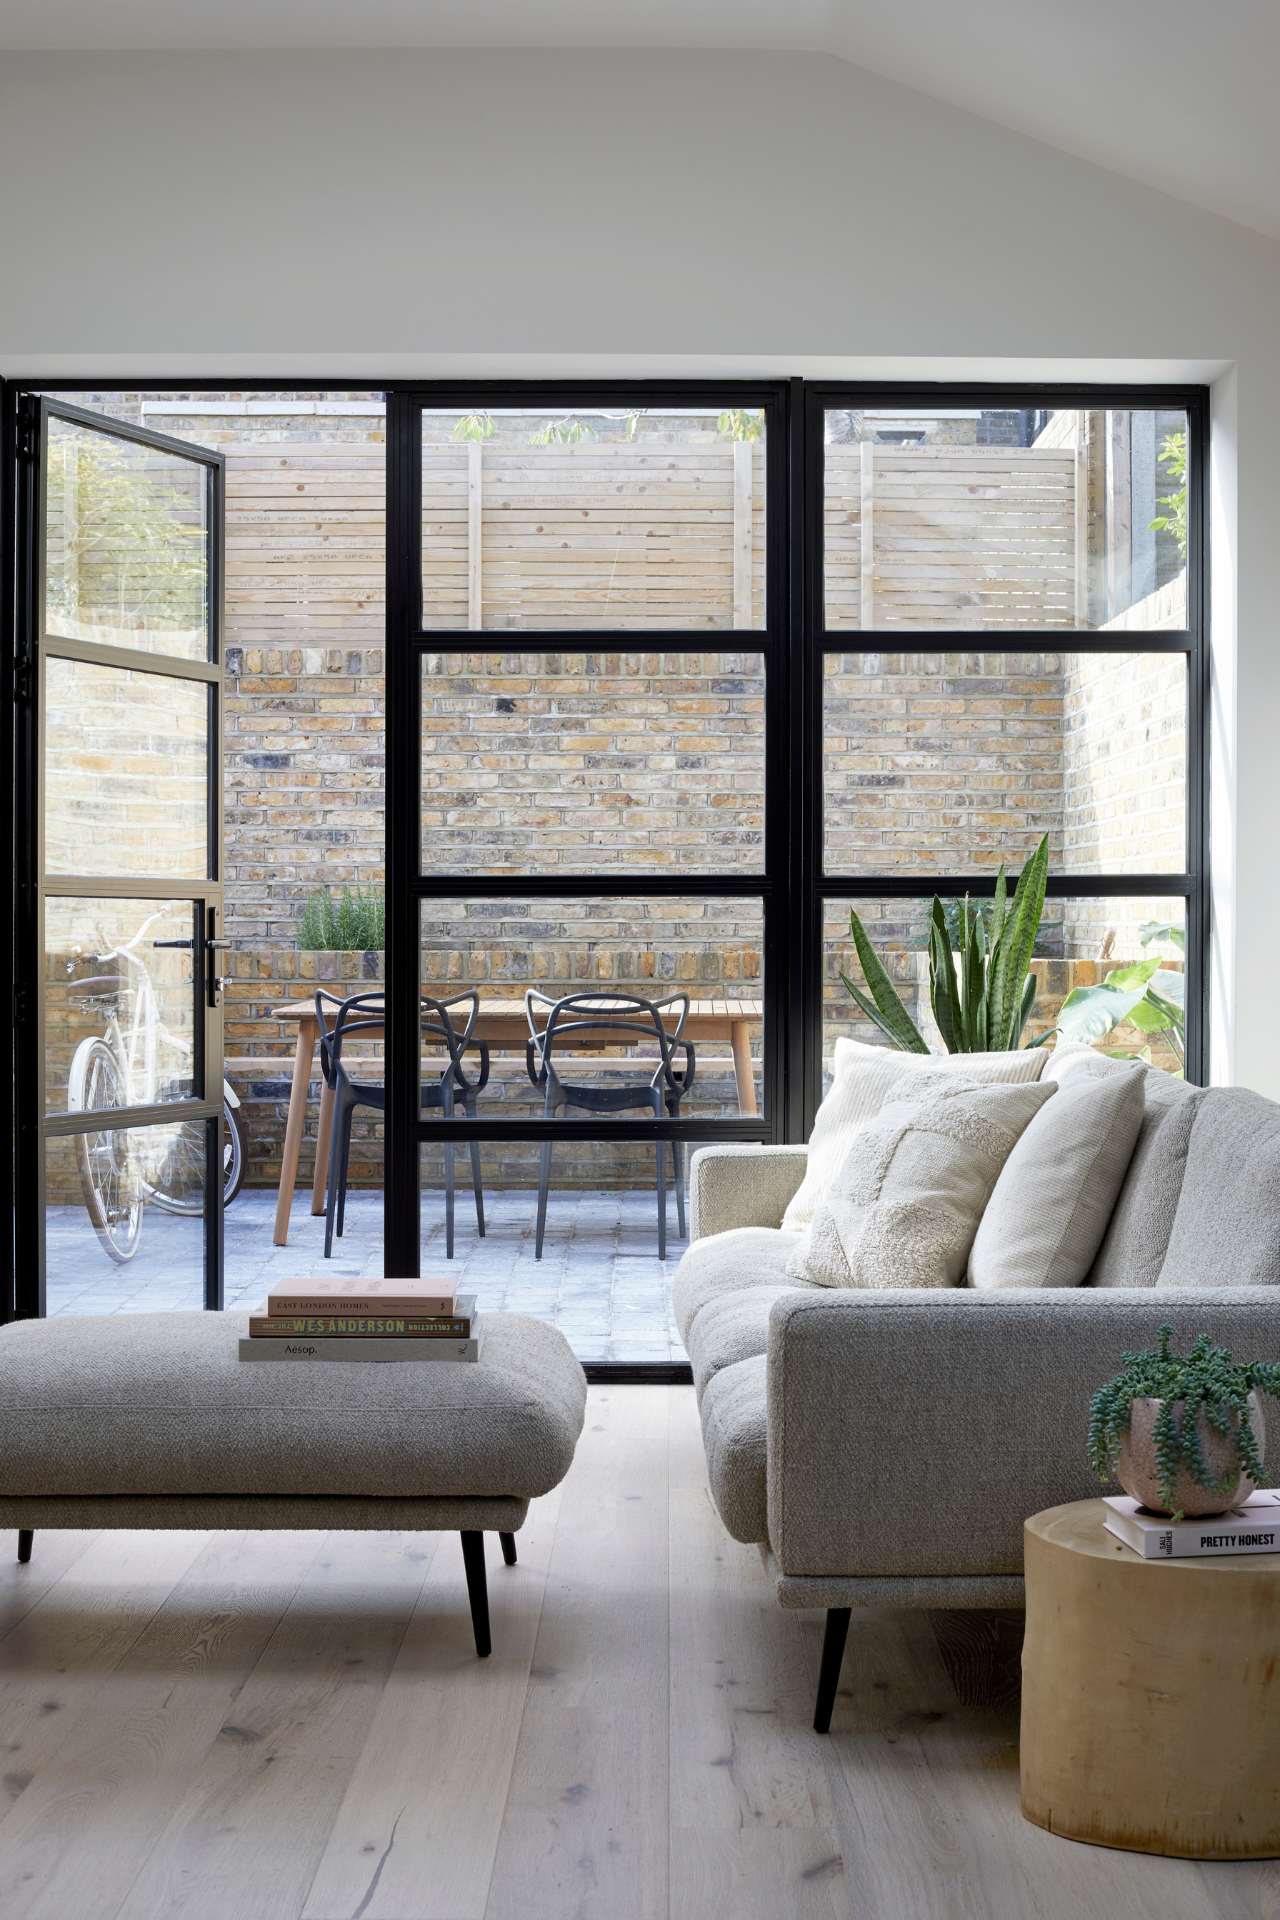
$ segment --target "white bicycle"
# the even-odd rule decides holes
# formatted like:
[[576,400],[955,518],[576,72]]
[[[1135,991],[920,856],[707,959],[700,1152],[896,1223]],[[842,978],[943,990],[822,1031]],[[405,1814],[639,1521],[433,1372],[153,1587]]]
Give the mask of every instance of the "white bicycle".
[[[107,1111],[181,1097],[181,1082],[189,1077],[192,1043],[171,1033],[160,1018],[155,989],[146,962],[133,951],[161,914],[150,917],[131,941],[108,952],[82,956],[98,968],[115,961],[120,971],[68,981],[67,994],[83,1006],[107,1001],[106,1033],[82,1041],[74,1054],[69,1072],[67,1105],[70,1112]],[[145,1205],[150,1201],[170,1213],[198,1217],[204,1206],[205,1121],[195,1120],[134,1130],[123,1128],[74,1136],[78,1170],[89,1218],[108,1255],[119,1264],[134,1258],[139,1246]],[[247,1158],[247,1137],[237,1097],[224,1077],[223,1205],[231,1203],[244,1183]],[[119,1006],[131,994],[133,1011],[126,1028],[120,1026]],[[159,945],[190,945],[186,942],[155,942]]]

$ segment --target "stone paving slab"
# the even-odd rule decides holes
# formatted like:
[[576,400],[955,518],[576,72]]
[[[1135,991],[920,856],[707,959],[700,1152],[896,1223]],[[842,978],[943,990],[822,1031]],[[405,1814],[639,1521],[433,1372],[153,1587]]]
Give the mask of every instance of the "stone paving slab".
[[[455,1260],[445,1260],[442,1203],[437,1195],[423,1197],[423,1272],[449,1275],[477,1294],[481,1310],[526,1312],[560,1327],[581,1360],[683,1361],[686,1357],[671,1311],[671,1284],[688,1241],[677,1237],[674,1198],[669,1200],[666,1261],[657,1259],[656,1205],[652,1193],[564,1190],[550,1196],[543,1260],[534,1258],[537,1195],[525,1189],[485,1192],[486,1236],[479,1239],[470,1191],[460,1189],[455,1204]],[[201,1223],[148,1209],[136,1256],[124,1265],[113,1262],[102,1248],[82,1208],[50,1207],[47,1216],[49,1315],[199,1309],[203,1298]],[[276,1198],[274,1189],[246,1189],[226,1212],[225,1305],[255,1307],[275,1280],[337,1274],[357,1279],[382,1276],[382,1192],[359,1188],[348,1193],[345,1232],[328,1263],[323,1258],[324,1220],[309,1214],[309,1193],[295,1196],[287,1249],[272,1244]]]

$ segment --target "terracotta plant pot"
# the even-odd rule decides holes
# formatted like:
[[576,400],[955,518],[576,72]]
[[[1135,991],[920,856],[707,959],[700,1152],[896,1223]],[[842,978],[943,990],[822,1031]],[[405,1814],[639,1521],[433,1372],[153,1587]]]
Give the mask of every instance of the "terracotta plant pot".
[[[1163,1505],[1153,1432],[1164,1401],[1158,1398],[1135,1397],[1131,1403],[1129,1428],[1121,1449],[1116,1475],[1126,1492],[1143,1506],[1158,1514],[1179,1509],[1189,1517],[1220,1513],[1253,1493],[1256,1484],[1248,1475],[1238,1471],[1227,1493],[1218,1493],[1197,1484],[1185,1464],[1180,1464],[1174,1492],[1174,1510]],[[1221,1435],[1210,1425],[1202,1403],[1197,1412],[1197,1430],[1201,1451],[1211,1477],[1220,1480],[1238,1466],[1233,1435]],[[1249,1393],[1251,1426],[1260,1458],[1265,1452],[1265,1422],[1255,1394]],[[1186,1403],[1174,1402],[1174,1417],[1180,1432]],[[1233,1430],[1239,1430],[1239,1414],[1233,1415]]]

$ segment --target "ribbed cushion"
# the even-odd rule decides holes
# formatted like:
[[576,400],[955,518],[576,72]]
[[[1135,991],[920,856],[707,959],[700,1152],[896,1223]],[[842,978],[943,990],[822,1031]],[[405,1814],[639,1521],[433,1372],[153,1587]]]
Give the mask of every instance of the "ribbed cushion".
[[1280,1284],[1280,1105],[1244,1089],[1208,1089],[1201,1097],[1193,1123],[1185,1173],[1166,1257],[1157,1283],[1159,1291],[1180,1287]]
[[693,1323],[687,1347],[693,1369],[695,1389],[700,1402],[710,1379],[723,1368],[764,1353],[767,1347],[769,1316],[774,1301],[803,1283],[788,1281],[783,1285],[761,1285],[722,1294],[707,1302]]
[[701,1405],[704,1446],[712,1495],[730,1536],[748,1545],[767,1539],[767,1418],[766,1360],[762,1354],[722,1369],[709,1383]]
[[673,1286],[673,1306],[679,1332],[688,1349],[693,1327],[704,1305],[721,1295],[761,1286],[785,1286],[797,1284],[786,1279],[787,1258],[798,1243],[798,1236],[776,1228],[744,1227],[727,1231],[693,1242],[681,1260]]
[[1137,1143],[1109,1225],[1086,1283],[1098,1287],[1155,1287],[1167,1252],[1184,1177],[1192,1128],[1204,1091],[1157,1069],[1148,1069],[1144,1077],[1145,1111]]
[[534,1319],[515,1315],[490,1316],[479,1363],[242,1363],[237,1342],[249,1332],[246,1313],[173,1313],[25,1320],[0,1329],[0,1495],[38,1494],[503,1496],[531,1497],[556,1486],[571,1464],[585,1409],[585,1376],[562,1334]]

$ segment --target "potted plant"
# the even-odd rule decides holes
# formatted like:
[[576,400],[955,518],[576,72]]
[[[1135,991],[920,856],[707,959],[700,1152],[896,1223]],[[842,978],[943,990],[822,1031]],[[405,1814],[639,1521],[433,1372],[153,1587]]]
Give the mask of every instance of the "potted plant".
[[[950,917],[941,899],[933,898],[929,932],[930,995],[935,1019],[947,1051],[953,1054],[1017,1049],[1035,1002],[1035,979],[1028,969],[1045,901],[1049,842],[1046,834],[1020,874],[1012,900],[1008,900],[1004,865],[999,866],[992,903],[970,906],[968,899]],[[900,1050],[928,1055],[929,1047],[900,998],[887,971],[876,954],[856,910],[850,910],[851,932],[870,998],[842,973],[841,980],[863,1013]]]
[[1218,1513],[1247,1496],[1266,1478],[1262,1455],[1266,1435],[1256,1389],[1280,1396],[1280,1363],[1233,1364],[1231,1354],[1202,1333],[1186,1357],[1170,1353],[1171,1326],[1160,1327],[1158,1352],[1125,1353],[1123,1370],[1092,1396],[1087,1450],[1091,1464],[1104,1484],[1113,1474],[1131,1497],[1153,1512],[1168,1514],[1175,1523],[1188,1515]]

